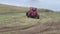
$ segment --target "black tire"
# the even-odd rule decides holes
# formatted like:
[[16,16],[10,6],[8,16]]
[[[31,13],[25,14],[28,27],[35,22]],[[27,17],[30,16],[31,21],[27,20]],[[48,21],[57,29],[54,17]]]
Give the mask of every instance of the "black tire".
[[39,15],[37,15],[36,18],[39,19]]
[[26,11],[26,16],[29,17],[28,11],[27,13]]

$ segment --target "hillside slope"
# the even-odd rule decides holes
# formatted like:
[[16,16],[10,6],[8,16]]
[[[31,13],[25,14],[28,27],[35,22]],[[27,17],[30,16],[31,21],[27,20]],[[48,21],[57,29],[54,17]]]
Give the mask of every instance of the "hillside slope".
[[[21,7],[8,5],[2,4],[0,4],[0,12],[24,12],[28,11],[28,7]],[[39,9],[39,12],[46,12],[44,11],[50,12],[54,12],[52,10],[46,9]]]
[[[25,12],[29,9],[25,7],[20,7],[7,5],[0,4],[0,34],[60,34],[60,12],[49,12],[52,10],[43,9],[39,9],[39,11],[40,13],[39,12],[40,19],[35,19],[26,17],[26,13]],[[23,12],[25,13],[20,13]],[[46,11],[47,11],[47,12],[46,13]]]
[[23,12],[27,10],[27,8],[25,7],[20,7],[8,5],[0,4],[0,12]]

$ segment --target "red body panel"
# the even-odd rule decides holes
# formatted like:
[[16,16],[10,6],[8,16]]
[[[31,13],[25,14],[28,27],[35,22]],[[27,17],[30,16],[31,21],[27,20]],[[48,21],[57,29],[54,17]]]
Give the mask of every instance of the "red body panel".
[[30,15],[32,16],[36,16],[37,14],[37,8],[30,7],[29,12]]

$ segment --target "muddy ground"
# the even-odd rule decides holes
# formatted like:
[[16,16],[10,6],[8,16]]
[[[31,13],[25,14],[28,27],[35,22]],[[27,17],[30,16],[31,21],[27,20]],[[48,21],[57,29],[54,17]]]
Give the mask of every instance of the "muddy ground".
[[60,21],[56,21],[52,22],[53,21],[49,21],[44,23],[38,23],[40,22],[30,25],[24,25],[26,26],[23,25],[21,26],[9,27],[0,28],[0,34],[60,34]]

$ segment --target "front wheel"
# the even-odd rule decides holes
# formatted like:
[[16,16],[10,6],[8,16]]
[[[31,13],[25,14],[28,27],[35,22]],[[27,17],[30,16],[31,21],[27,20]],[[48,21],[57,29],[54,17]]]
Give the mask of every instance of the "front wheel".
[[29,17],[28,11],[27,13],[26,11],[26,16]]

